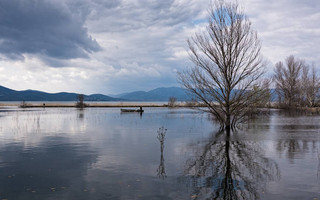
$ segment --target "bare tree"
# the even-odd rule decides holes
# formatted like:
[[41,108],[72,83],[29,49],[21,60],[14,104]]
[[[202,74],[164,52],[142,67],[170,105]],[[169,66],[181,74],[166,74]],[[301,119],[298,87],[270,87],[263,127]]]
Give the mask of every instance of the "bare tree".
[[293,107],[298,105],[301,100],[301,87],[300,78],[301,72],[305,65],[304,61],[297,59],[294,56],[290,56],[286,58],[285,65],[281,62],[278,62],[275,66],[275,70],[274,79],[278,96],[285,105],[289,107]]
[[309,67],[305,68],[303,74],[303,82],[302,80],[303,85],[302,88],[304,89],[306,104],[311,107],[314,107],[318,101],[320,89],[320,79],[317,75],[316,73],[315,66],[312,66],[312,70],[310,75],[309,72]]
[[84,95],[83,94],[79,94],[77,97],[77,101],[78,100],[76,104],[76,107],[79,108],[84,108],[86,106],[84,102]]
[[178,77],[181,83],[199,102],[204,104],[209,112],[213,114],[220,124],[221,128],[228,129],[233,128],[239,123],[245,120],[251,104],[259,99],[259,95],[251,91],[253,86],[263,73],[262,59],[260,55],[261,45],[256,32],[251,29],[251,23],[239,8],[238,3],[227,3],[220,0],[216,0],[211,5],[209,13],[209,23],[205,31],[198,33],[193,37],[188,40],[190,52],[190,57],[195,66],[189,70],[179,73]]
[[168,107],[173,108],[176,106],[176,100],[178,100],[174,97],[170,97],[168,101]]
[[300,84],[300,93],[299,91],[300,97],[300,105],[303,106],[307,105],[307,90],[309,89],[309,85],[308,85],[310,81],[309,78],[309,67],[308,65],[304,65],[303,67],[302,65],[302,74]]
[[271,80],[266,78],[266,79],[261,80],[261,81],[259,84],[255,84],[253,85],[253,89],[249,92],[253,92],[254,94],[253,96],[257,98],[257,99],[252,102],[255,104],[251,105],[256,108],[261,107],[263,107],[270,106],[271,100],[271,95],[270,88]]

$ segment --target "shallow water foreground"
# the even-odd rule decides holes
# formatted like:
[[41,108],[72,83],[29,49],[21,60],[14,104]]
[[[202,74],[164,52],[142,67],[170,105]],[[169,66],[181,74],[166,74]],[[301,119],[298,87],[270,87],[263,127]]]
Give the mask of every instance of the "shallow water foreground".
[[0,110],[0,199],[28,200],[43,199],[146,199],[274,199],[320,199],[320,116],[294,115],[273,110],[269,115],[250,123],[246,129],[230,135],[216,132],[217,128],[208,115],[197,111],[186,109],[147,108],[142,116],[135,113],[121,114],[119,108],[90,108],[83,110],[72,108],[20,109],[13,108]]

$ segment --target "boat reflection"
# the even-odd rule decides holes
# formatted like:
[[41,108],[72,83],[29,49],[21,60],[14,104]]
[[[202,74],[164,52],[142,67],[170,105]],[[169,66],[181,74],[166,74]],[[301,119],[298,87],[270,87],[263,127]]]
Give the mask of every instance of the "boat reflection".
[[219,132],[201,148],[195,150],[195,155],[190,158],[186,163],[185,173],[189,178],[189,182],[192,188],[192,199],[233,199],[260,199],[260,194],[264,192],[266,182],[280,178],[280,173],[277,164],[273,161],[265,157],[261,148],[257,142],[245,141],[232,141],[230,132]]

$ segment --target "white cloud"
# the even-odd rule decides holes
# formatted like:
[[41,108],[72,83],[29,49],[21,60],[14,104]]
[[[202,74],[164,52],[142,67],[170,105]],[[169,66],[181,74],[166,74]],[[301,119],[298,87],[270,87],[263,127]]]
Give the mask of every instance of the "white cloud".
[[[0,65],[0,84],[19,90],[29,88],[51,92],[66,91],[88,93],[119,93],[134,90],[148,90],[157,87],[177,85],[176,78],[176,71],[180,71],[191,64],[188,58],[186,40],[198,31],[203,30],[209,1],[205,0],[165,0],[161,1],[139,0],[114,0],[110,1],[94,0],[61,0],[55,2],[67,7],[73,13],[69,15],[80,17],[79,21],[84,22],[82,31],[85,37],[90,36],[103,50],[89,53],[87,58],[68,57],[58,58],[49,55],[40,57],[38,53],[23,53],[25,60],[9,60],[1,56]],[[270,62],[269,71],[272,71],[272,64],[285,58],[291,54],[308,61],[320,65],[320,52],[316,44],[320,44],[320,28],[319,24],[320,14],[320,4],[315,0],[302,1],[294,0],[273,0],[269,1],[253,0],[245,0],[240,2],[252,22],[253,28],[257,30],[262,43],[262,53]]]
[[293,0],[274,0],[270,1],[250,0],[245,0],[244,4],[247,13],[253,23],[253,27],[257,30],[260,37],[263,43],[263,53],[273,64],[284,59],[291,54],[303,59],[310,63],[313,62],[320,64],[320,51],[315,44],[320,44],[320,28],[319,24],[320,16],[320,5],[318,1],[314,0],[303,1]]

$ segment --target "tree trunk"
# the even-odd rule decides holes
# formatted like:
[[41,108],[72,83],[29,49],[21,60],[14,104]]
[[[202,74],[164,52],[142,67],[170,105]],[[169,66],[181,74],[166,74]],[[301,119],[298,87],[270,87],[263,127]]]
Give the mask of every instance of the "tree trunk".
[[231,129],[231,118],[230,114],[227,114],[226,117],[225,127],[227,131],[230,131]]
[[230,194],[229,190],[230,191],[234,190],[233,186],[232,171],[232,167],[230,155],[230,130],[227,129],[226,132],[226,136],[225,153],[225,160],[226,158],[225,165],[225,170],[224,185],[223,185],[225,189],[224,190],[223,196],[224,198],[222,199],[229,199],[231,198]]

